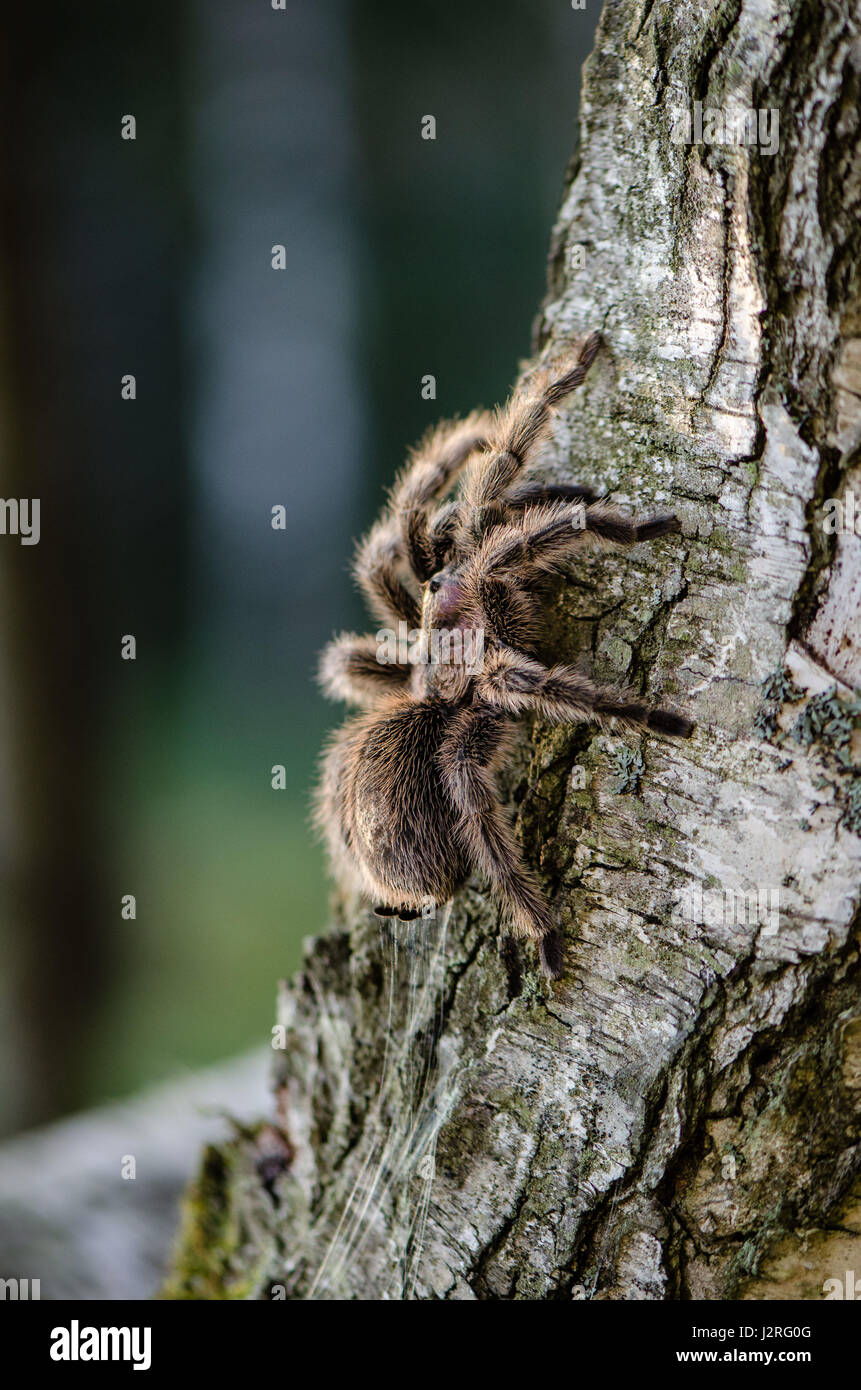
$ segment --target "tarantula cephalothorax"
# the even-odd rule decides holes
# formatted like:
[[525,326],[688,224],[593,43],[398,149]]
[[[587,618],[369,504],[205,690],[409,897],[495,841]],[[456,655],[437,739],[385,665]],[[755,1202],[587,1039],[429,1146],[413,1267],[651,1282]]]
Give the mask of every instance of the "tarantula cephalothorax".
[[[582,381],[600,346],[600,336],[591,335],[568,370],[535,397],[521,391],[496,416],[476,413],[465,420],[436,428],[417,448],[391,491],[387,508],[358,548],[355,571],[361,590],[386,630],[375,637],[342,634],[323,653],[320,677],[327,694],[367,707],[338,732],[325,755],[316,815],[338,868],[374,901],[379,915],[416,918],[429,902],[444,903],[473,869],[485,876],[513,932],[538,941],[543,971],[552,979],[562,974],[562,946],[549,905],[523,858],[494,787],[494,770],[501,762],[512,721],[532,711],[553,722],[612,720],[670,735],[689,736],[693,725],[681,715],[652,707],[625,691],[598,685],[567,665],[543,666],[537,659],[539,579],[573,561],[588,538],[631,545],[679,530],[677,518],[667,513],[640,522],[628,518],[583,487],[525,481],[522,474],[546,436],[554,407]],[[392,634],[410,641],[393,652]]]

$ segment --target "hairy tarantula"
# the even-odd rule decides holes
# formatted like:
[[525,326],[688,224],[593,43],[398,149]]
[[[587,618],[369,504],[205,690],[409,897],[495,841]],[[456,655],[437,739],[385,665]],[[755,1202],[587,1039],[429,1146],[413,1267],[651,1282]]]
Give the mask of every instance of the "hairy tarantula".
[[[378,915],[415,919],[428,902],[446,902],[473,869],[485,876],[513,932],[538,941],[543,972],[553,980],[562,974],[563,952],[549,904],[522,856],[493,783],[513,720],[532,711],[553,722],[619,719],[624,724],[686,738],[693,726],[684,716],[650,706],[626,691],[599,685],[567,665],[544,666],[534,657],[539,630],[538,580],[574,561],[587,538],[628,545],[681,529],[671,513],[634,521],[578,485],[547,485],[522,478],[548,431],[554,408],[582,381],[600,346],[600,334],[587,338],[572,366],[535,397],[522,390],[496,415],[475,413],[463,421],[439,426],[418,446],[392,488],[386,509],[358,548],[354,574],[373,612],[382,623],[418,639],[418,652],[381,653],[380,637],[342,634],[326,647],[319,672],[327,694],[367,707],[338,731],[325,755],[316,812],[335,863],[373,901]],[[451,659],[452,640],[444,651],[434,639],[443,631],[450,638],[470,639],[471,660]]]

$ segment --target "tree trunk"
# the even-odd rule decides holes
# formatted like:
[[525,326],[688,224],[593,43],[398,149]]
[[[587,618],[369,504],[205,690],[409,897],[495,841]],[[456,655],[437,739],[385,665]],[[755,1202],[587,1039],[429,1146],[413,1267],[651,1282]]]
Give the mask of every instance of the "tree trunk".
[[[642,1298],[821,1297],[823,1280],[861,1258],[861,1029],[859,942],[861,794],[855,688],[861,684],[861,539],[830,499],[861,498],[860,25],[837,0],[747,0],[704,7],[682,0],[608,2],[584,76],[581,141],[552,241],[550,286],[536,345],[554,360],[581,334],[598,327],[607,342],[584,387],[559,415],[547,475],[589,481],[640,513],[673,505],[684,534],[623,554],[595,554],[558,587],[550,612],[555,652],[693,713],[698,727],[690,742],[527,724],[505,786],[527,856],[538,867],[566,938],[567,973],[558,986],[541,981],[532,949],[500,938],[497,913],[480,882],[471,882],[437,920],[402,927],[395,943],[367,908],[340,893],[338,930],[309,946],[304,971],[280,992],[277,1085],[282,1151],[270,1128],[209,1151],[189,1203],[169,1295],[382,1298]],[[757,145],[719,143],[736,111],[755,112]]]

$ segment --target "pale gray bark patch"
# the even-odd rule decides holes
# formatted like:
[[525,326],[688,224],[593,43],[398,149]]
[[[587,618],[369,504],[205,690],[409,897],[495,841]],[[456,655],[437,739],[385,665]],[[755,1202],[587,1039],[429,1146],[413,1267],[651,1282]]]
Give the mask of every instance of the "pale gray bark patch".
[[[275,1252],[256,1286],[259,1296],[402,1297],[417,1209],[427,1195],[419,1164],[434,1152],[418,1273],[407,1297],[469,1299],[758,1297],[755,1274],[768,1251],[814,1236],[847,1201],[861,1164],[858,1058],[860,842],[847,820],[857,787],[837,724],[794,738],[809,701],[834,689],[847,706],[861,681],[858,635],[859,537],[827,535],[816,518],[823,502],[856,480],[861,427],[859,372],[861,189],[858,14],[823,0],[748,0],[724,5],[620,0],[606,6],[584,77],[580,146],[552,239],[550,289],[536,332],[539,355],[555,361],[585,332],[600,328],[607,344],[584,387],[561,413],[546,463],[548,475],[591,482],[639,512],[674,506],[684,534],[628,553],[591,555],[554,597],[550,622],[558,653],[694,713],[698,729],[689,743],[529,725],[504,780],[520,836],[543,879],[566,937],[568,970],[559,986],[540,983],[531,951],[499,938],[496,912],[477,883],[456,896],[448,929],[445,974],[434,999],[443,1021],[437,1033],[415,1012],[410,1057],[430,1049],[437,1089],[420,1127],[410,1132],[410,1098],[391,1084],[383,1115],[406,1139],[368,1199],[361,1242],[315,1283],[353,1186],[360,1192],[387,1035],[386,961],[373,915],[341,891],[338,932],[309,946],[304,971],[280,993],[279,1016],[290,1036],[278,1070],[282,1112],[296,1155],[267,1227]],[[779,150],[673,143],[673,113],[698,101],[711,108],[779,110]],[[636,791],[617,790],[621,744],[641,752]],[[404,961],[395,992],[393,1047],[409,1004]],[[241,1228],[244,1198],[227,1195]]]
[[162,1284],[171,1259],[180,1200],[203,1143],[224,1137],[224,1112],[253,1117],[266,1103],[266,1055],[262,1050],[142,1091],[131,1099],[101,1106],[0,1143],[0,1246],[4,1278],[39,1279],[41,1299],[132,1300],[153,1297]]

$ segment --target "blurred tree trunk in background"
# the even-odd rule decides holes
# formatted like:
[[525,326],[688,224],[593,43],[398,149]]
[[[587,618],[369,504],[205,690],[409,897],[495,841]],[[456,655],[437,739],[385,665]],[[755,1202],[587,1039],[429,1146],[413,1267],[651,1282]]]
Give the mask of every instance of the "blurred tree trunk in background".
[[[502,1298],[821,1297],[822,1279],[840,1273],[861,1218],[860,781],[852,688],[861,685],[859,536],[825,529],[822,503],[861,485],[860,36],[836,3],[750,1],[712,7],[670,0],[620,0],[606,6],[584,81],[580,148],[553,237],[550,292],[539,325],[539,347],[557,359],[581,333],[600,327],[607,343],[584,389],[560,414],[548,470],[604,486],[638,512],[673,503],[685,534],[626,555],[592,556],[560,588],[552,612],[556,650],[694,713],[698,730],[687,745],[572,728],[527,727],[505,781],[527,855],[538,865],[567,939],[567,974],[558,986],[540,982],[531,949],[499,939],[496,911],[478,883],[457,894],[449,920],[405,928],[397,953],[368,909],[339,894],[337,931],[309,946],[304,971],[281,991],[277,1125],[208,1151],[188,1205],[170,1293],[176,1296]],[[763,111],[758,147],[674,142],[678,114],[700,102],[715,112]],[[777,110],[780,148],[768,147]]]
[[[4,1018],[0,1128],[14,1128],[75,1108],[86,1095],[91,1047],[105,1043],[98,1033],[99,1009],[137,925],[120,918],[121,894],[141,891],[116,860],[117,808],[132,806],[127,764],[106,762],[115,720],[123,720],[123,747],[131,754],[144,685],[175,649],[184,626],[187,473],[181,423],[182,350],[178,311],[185,231],[182,88],[182,7],[165,0],[114,5],[98,0],[86,7],[17,8],[0,46],[3,128],[0,246],[0,411],[2,496],[41,499],[41,537],[37,546],[0,535],[3,588],[0,678],[3,765],[0,769]],[[138,665],[120,661],[121,638],[129,632],[138,638]],[[121,120],[130,113],[137,119],[137,139],[121,139]],[[137,399],[121,400],[121,378],[136,376]],[[110,824],[100,801],[108,784],[113,792]]]

